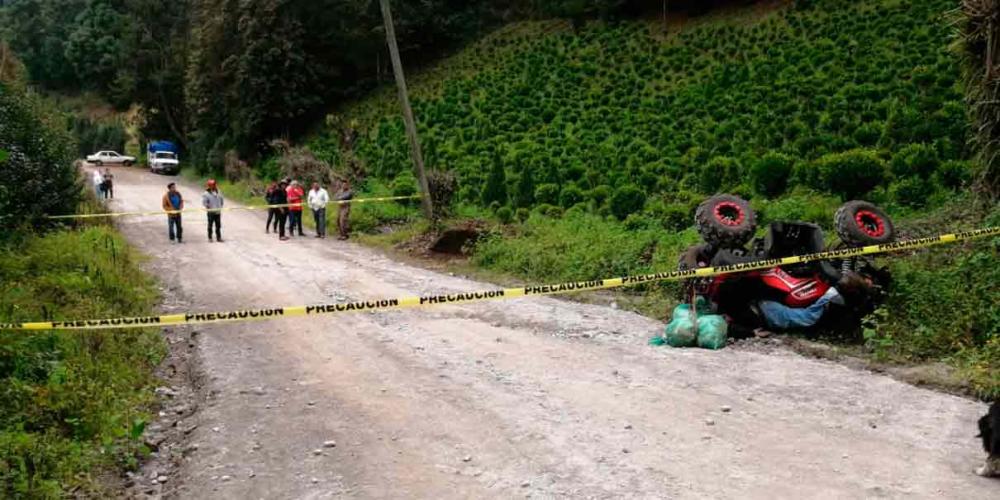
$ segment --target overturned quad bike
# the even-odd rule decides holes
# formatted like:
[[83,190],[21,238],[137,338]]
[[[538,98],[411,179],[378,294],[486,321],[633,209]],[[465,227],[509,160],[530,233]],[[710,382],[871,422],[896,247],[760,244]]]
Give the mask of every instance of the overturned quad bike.
[[[776,267],[770,269],[688,280],[684,290],[684,299],[691,302],[697,295],[709,300],[715,312],[728,318],[730,337],[746,337],[762,331],[780,329],[770,325],[762,306],[778,303],[794,310],[805,310],[820,301],[834,286],[839,297],[823,306],[820,320],[807,328],[810,333],[824,332],[851,335],[859,331],[861,318],[873,311],[883,300],[891,279],[887,269],[878,267],[869,257],[849,257],[841,259],[817,261]],[[728,265],[809,254],[852,247],[889,243],[896,239],[893,223],[885,212],[873,204],[863,201],[848,201],[836,211],[833,222],[840,240],[827,248],[822,228],[812,223],[783,221],[770,223],[763,236],[755,238],[756,224],[754,212],[745,200],[731,195],[716,195],[699,205],[695,217],[698,230],[704,242],[689,248],[680,256],[679,269],[686,270],[700,267]]]

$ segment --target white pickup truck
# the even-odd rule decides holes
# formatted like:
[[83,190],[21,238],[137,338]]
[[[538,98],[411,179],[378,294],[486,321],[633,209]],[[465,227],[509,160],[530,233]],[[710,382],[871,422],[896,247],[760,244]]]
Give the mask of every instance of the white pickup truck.
[[101,151],[87,156],[87,161],[96,165],[101,166],[105,164],[120,164],[127,167],[132,165],[136,162],[136,157],[121,155],[113,151]]
[[176,174],[179,170],[179,160],[176,153],[169,151],[158,151],[151,154],[148,158],[151,171],[155,173],[170,174]]

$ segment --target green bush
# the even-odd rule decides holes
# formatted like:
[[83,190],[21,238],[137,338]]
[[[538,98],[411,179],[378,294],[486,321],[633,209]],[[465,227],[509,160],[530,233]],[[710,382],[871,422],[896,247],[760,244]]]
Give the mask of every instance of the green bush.
[[942,164],[938,170],[935,177],[937,183],[946,188],[954,190],[962,187],[968,183],[971,177],[971,169],[968,162],[962,161],[950,161]]
[[541,184],[535,189],[534,198],[537,203],[552,205],[558,204],[559,200],[560,189],[558,185],[554,184]]
[[481,200],[483,204],[488,206],[494,203],[498,203],[502,205],[506,204],[508,200],[507,183],[505,171],[502,162],[498,159],[492,163],[489,174],[487,178],[481,194]]
[[583,191],[573,184],[567,184],[562,190],[559,196],[559,204],[565,208],[569,208],[581,202],[585,199]]
[[727,157],[713,157],[699,170],[698,185],[701,192],[708,194],[714,194],[727,189],[738,183],[740,177],[739,164],[735,159]]
[[535,191],[536,187],[532,170],[529,166],[528,168],[524,168],[518,180],[513,198],[514,205],[519,208],[530,208],[535,202]]
[[890,196],[895,203],[904,206],[917,208],[922,207],[927,205],[930,198],[934,192],[934,185],[932,182],[916,176],[912,176],[907,178],[895,181],[890,185],[889,192]]
[[645,195],[641,189],[634,185],[627,185],[615,190],[610,200],[610,208],[613,215],[620,220],[624,220],[630,215],[641,210],[645,202]]
[[515,213],[515,215],[518,221],[524,223],[530,216],[530,211],[526,208],[518,208]]
[[597,207],[603,206],[607,200],[611,197],[611,189],[605,185],[600,185],[595,187],[587,192],[587,198],[591,200]]
[[0,81],[0,150],[5,151],[5,160],[0,163],[0,212],[5,218],[5,224],[27,222],[44,214],[55,215],[73,213],[81,196],[81,191],[73,161],[74,155],[73,140],[67,131],[63,116],[46,105],[36,93],[30,92],[18,85]]
[[503,206],[496,211],[496,215],[499,221],[504,224],[510,224],[514,218],[514,214],[513,210],[509,207]]
[[911,144],[904,147],[894,155],[890,164],[890,169],[892,173],[897,179],[901,179],[913,176],[918,176],[924,179],[928,179],[938,169],[939,163],[937,153],[933,147],[923,144]]
[[[396,177],[392,182],[390,188],[393,196],[411,196],[418,193],[417,181],[411,172],[404,172],[396,176]],[[407,200],[402,201],[407,202]]]
[[815,168],[819,182],[825,190],[841,196],[845,199],[858,199],[884,182],[886,178],[885,165],[876,152],[867,150],[853,150],[842,153],[833,153],[825,155],[816,161]]
[[750,180],[756,192],[769,197],[773,197],[782,194],[786,188],[793,166],[793,159],[787,155],[772,152],[765,155],[759,160],[753,164],[750,170]]

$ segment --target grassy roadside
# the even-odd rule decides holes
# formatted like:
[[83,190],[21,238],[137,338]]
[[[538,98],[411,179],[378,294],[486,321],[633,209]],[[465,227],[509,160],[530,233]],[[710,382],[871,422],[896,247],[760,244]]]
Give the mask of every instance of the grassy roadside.
[[[0,332],[0,498],[60,498],[70,496],[95,498],[113,496],[107,477],[115,475],[120,468],[136,468],[138,459],[145,451],[141,439],[153,400],[154,370],[166,349],[156,330],[112,330],[93,332]],[[150,314],[158,298],[153,281],[139,269],[140,257],[111,226],[98,225],[57,230],[41,235],[18,233],[0,244],[0,322],[16,322],[46,318],[87,318]]]

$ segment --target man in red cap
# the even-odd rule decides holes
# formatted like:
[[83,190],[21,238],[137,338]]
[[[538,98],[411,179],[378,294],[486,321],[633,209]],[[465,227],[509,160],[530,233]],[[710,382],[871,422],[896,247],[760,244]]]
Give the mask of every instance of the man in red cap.
[[215,238],[218,242],[222,242],[221,231],[221,210],[224,204],[224,199],[217,187],[216,181],[213,179],[207,180],[206,190],[202,195],[202,204],[204,208],[208,210],[207,214],[208,222],[208,238],[210,242],[214,240],[212,232],[214,225],[215,231]]

